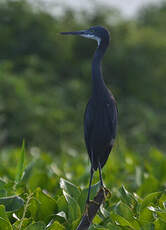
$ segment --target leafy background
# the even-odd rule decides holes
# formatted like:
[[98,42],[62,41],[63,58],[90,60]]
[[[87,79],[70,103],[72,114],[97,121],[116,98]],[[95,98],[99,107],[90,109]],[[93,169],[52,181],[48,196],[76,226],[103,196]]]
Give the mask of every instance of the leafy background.
[[[149,6],[141,11],[134,19],[125,19],[116,10],[98,6],[92,14],[84,11],[79,14],[65,7],[63,14],[59,16],[53,16],[42,7],[36,8],[25,1],[0,1],[0,131],[0,229],[36,229],[75,229],[78,224],[84,209],[84,205],[87,193],[90,166],[84,145],[82,121],[84,109],[89,97],[91,88],[91,59],[96,45],[94,41],[79,38],[59,36],[59,32],[64,31],[83,29],[99,24],[107,27],[111,33],[111,44],[103,60],[103,69],[105,82],[111,89],[117,101],[119,114],[118,136],[112,153],[103,171],[104,184],[111,190],[111,198],[107,199],[95,219],[91,229],[138,229],[142,230],[161,229],[166,229],[166,196],[165,192],[166,172],[165,140],[166,114],[165,94],[166,72],[165,58],[166,50],[165,34],[166,6],[164,2],[159,6]],[[98,180],[98,172],[94,177],[94,185],[92,191],[92,198],[96,193],[99,187]]]

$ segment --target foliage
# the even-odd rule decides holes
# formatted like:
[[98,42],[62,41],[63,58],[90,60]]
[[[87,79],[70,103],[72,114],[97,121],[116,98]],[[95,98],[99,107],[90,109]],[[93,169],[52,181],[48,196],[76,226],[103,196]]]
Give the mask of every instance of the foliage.
[[[3,151],[1,153],[0,184],[0,229],[30,230],[32,229],[39,230],[46,229],[51,230],[55,229],[60,230],[74,230],[78,224],[83,213],[88,190],[89,170],[87,155],[83,156],[70,151],[62,154],[61,157],[43,153],[38,150],[33,148],[24,155],[25,151],[23,145],[22,148]],[[144,159],[136,153],[131,151],[121,142],[120,147],[112,152],[111,156],[103,170],[103,174],[104,182],[111,192],[111,196],[106,201],[95,218],[90,229],[104,229],[145,230],[156,229],[164,230],[166,227],[166,194],[165,190],[166,172],[165,166],[166,162],[166,156],[156,149],[151,149]],[[93,187],[92,185],[91,199],[94,197],[100,186],[98,179],[98,173],[95,173]],[[20,161],[24,161],[25,165],[22,176],[17,179],[22,172],[22,167],[18,167],[20,171],[17,170],[17,165],[21,165]]]
[[90,95],[91,58],[96,45],[93,41],[71,37],[65,38],[59,35],[59,31],[77,30],[97,24],[106,26],[111,32],[111,46],[104,59],[103,66],[105,82],[110,86],[117,101],[119,113],[119,132],[127,141],[130,146],[142,152],[146,152],[151,145],[157,146],[161,149],[165,147],[166,132],[163,128],[166,121],[165,94],[166,73],[165,60],[166,47],[165,38],[165,22],[166,8],[164,3],[159,7],[149,7],[141,11],[137,19],[128,21],[123,19],[112,10],[101,8],[97,8],[92,15],[81,11],[79,21],[74,12],[67,9],[62,16],[54,17],[44,10],[35,8],[24,0],[9,0],[0,2],[0,94],[0,126],[1,130],[0,139],[1,146],[18,146],[24,137],[29,146],[40,146],[41,149],[59,153],[65,149],[73,148],[83,153],[82,117],[84,109]]
[[[111,32],[111,47],[105,56],[103,65],[104,79],[113,92],[117,100],[119,115],[119,135],[109,161],[103,169],[103,178],[106,185],[111,191],[112,195],[101,208],[90,230],[100,229],[127,230],[131,229],[138,230],[166,230],[166,196],[165,192],[166,170],[166,157],[162,151],[166,145],[166,133],[163,127],[166,121],[165,92],[166,75],[165,56],[166,51],[165,34],[165,24],[166,6],[164,2],[159,8],[151,6],[141,11],[135,20],[124,20],[119,16],[115,17],[114,11],[103,8],[98,9],[91,15],[85,12],[81,12],[80,21],[73,11],[67,9],[61,17],[54,17],[44,10],[35,8],[25,0],[9,0],[0,2],[0,130],[0,145],[4,147],[0,154],[0,230],[31,230],[52,229],[66,230],[75,229],[83,213],[89,180],[89,169],[87,157],[83,143],[82,119],[85,106],[90,94],[90,61],[96,45],[93,41],[59,36],[59,32],[86,28],[92,25],[99,24],[107,27]],[[99,187],[97,172],[94,177],[91,198],[95,195]],[[25,138],[28,147],[26,152],[23,144],[21,149],[14,148]],[[130,147],[126,147],[125,140]],[[42,152],[46,150],[52,154]]]

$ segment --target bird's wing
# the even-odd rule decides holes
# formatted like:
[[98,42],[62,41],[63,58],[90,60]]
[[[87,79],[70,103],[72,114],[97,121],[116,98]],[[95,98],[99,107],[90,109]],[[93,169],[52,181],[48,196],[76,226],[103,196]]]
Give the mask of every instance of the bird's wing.
[[90,159],[91,161],[91,153],[92,155],[90,147],[91,140],[91,136],[93,128],[93,126],[94,122],[93,122],[95,118],[94,117],[95,115],[92,108],[92,103],[91,99],[90,99],[86,107],[86,109],[84,115],[84,131],[85,141],[87,149]]
[[84,116],[84,131],[85,141],[87,149],[91,162],[94,166],[94,168],[97,168],[97,163],[95,160],[95,155],[100,153],[101,167],[104,165],[108,157],[113,145],[116,134],[117,112],[116,104],[115,103],[113,99],[109,97],[108,96],[104,102],[103,102],[102,106],[97,106],[94,101],[90,99],[86,107],[85,113]]
[[117,121],[117,115],[118,111],[117,108],[116,103],[113,97],[111,97],[111,105],[109,102],[106,107],[107,108],[106,111],[107,109],[106,113],[108,114],[108,119],[111,133],[110,138],[114,138],[114,140],[116,135]]
[[114,101],[112,97],[111,100],[108,100],[103,108],[103,125],[104,129],[103,136],[103,150],[104,150],[100,156],[102,157],[100,159],[101,167],[103,167],[105,163],[106,162],[109,155],[113,146],[116,135],[117,121],[117,109],[115,101]]

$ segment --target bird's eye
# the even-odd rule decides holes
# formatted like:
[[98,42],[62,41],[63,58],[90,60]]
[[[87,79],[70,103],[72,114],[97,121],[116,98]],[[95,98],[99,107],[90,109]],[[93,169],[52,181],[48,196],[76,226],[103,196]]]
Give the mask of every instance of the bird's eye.
[[96,31],[94,29],[90,29],[90,32],[94,33]]

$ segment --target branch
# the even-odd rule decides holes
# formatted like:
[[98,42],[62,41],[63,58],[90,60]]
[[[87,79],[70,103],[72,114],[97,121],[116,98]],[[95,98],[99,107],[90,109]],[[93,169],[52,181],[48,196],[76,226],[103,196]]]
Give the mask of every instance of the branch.
[[86,209],[84,214],[81,220],[79,225],[76,230],[88,230],[89,226],[91,225],[92,221],[96,215],[98,210],[99,210],[101,204],[104,202],[107,195],[111,193],[110,192],[107,188],[103,187],[102,187],[94,198],[95,199],[91,201],[86,205]]

